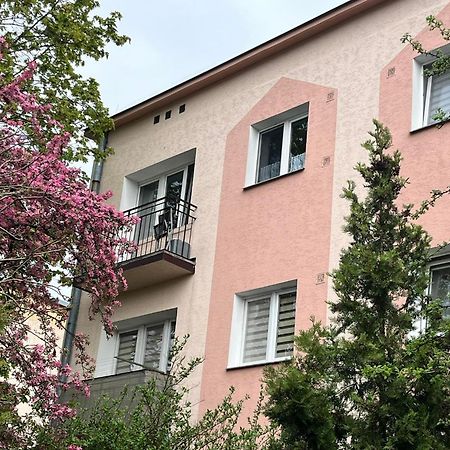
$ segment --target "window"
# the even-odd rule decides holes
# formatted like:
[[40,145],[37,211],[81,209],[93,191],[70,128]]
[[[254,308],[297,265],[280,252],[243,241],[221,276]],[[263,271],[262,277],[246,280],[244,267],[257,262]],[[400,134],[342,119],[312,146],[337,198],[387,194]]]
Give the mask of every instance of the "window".
[[[413,93],[413,102],[412,123],[413,129],[418,129],[437,122],[433,118],[440,108],[445,112],[450,112],[450,72],[438,75],[428,75],[429,70],[432,68],[433,61],[435,58],[429,55],[422,55],[414,60]],[[450,50],[450,46],[446,46],[438,49],[446,54]]]
[[[194,164],[192,164],[173,172],[159,177],[155,180],[145,183],[139,186],[137,206],[139,206],[137,213],[140,218],[140,223],[136,226],[135,231],[134,241],[139,242],[163,231],[172,230],[184,224],[188,221],[189,206],[191,198]],[[158,220],[162,220],[160,227]]]
[[149,325],[145,325],[129,331],[119,333],[117,341],[117,349],[115,357],[116,361],[116,366],[115,373],[119,374],[137,370],[145,369],[158,370],[162,372],[166,372],[168,367],[168,359],[171,346],[174,338],[175,328],[175,321],[171,320],[167,320],[160,323]]
[[446,111],[450,111],[450,72],[438,75],[427,76],[425,75],[427,70],[431,69],[431,64],[430,64],[423,67],[424,73],[424,106],[423,125],[425,126],[437,122],[433,118],[439,109]]
[[[430,268],[430,280],[427,292],[432,300],[438,300],[442,301],[443,311],[443,318],[450,318],[450,261],[449,261],[433,265]],[[417,320],[414,327],[415,331],[410,336],[415,336],[426,329],[427,325],[427,321],[425,316],[421,315]],[[417,307],[420,309],[421,306],[418,303]]]
[[308,119],[308,105],[306,104],[255,124],[251,127],[249,157],[246,185],[258,183],[292,172],[303,169],[305,165]]
[[235,296],[229,359],[229,367],[236,367],[264,363],[274,362],[287,359],[292,356],[295,327],[296,287],[289,283],[285,283],[274,287],[257,290]]
[[123,187],[120,208],[126,210],[147,204],[166,197],[177,203],[181,200],[189,203],[191,198],[194,170],[196,149],[190,150],[137,171],[126,176],[123,181]]
[[450,318],[450,263],[441,266],[437,266],[431,267],[430,293],[431,299],[438,299],[442,301],[443,309],[443,314],[444,318]]
[[95,377],[108,376],[146,369],[166,372],[170,365],[169,356],[174,337],[177,309],[171,309],[119,321],[115,323],[117,331],[113,336],[107,336],[103,329],[100,339],[96,361]]

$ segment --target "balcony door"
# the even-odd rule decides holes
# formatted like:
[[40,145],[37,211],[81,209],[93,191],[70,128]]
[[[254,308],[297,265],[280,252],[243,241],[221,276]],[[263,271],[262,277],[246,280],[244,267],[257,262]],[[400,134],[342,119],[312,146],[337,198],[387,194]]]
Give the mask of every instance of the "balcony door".
[[163,220],[171,230],[186,223],[188,218],[187,216],[188,206],[191,198],[194,164],[192,164],[176,171],[164,174],[157,179],[141,185],[139,189],[138,206],[140,206],[139,213],[142,225],[139,235],[140,239],[153,235],[154,227]]
[[155,213],[157,206],[159,180],[157,180],[140,187],[139,194],[138,204],[141,208],[138,209],[137,214],[141,221],[137,224],[135,232],[135,241],[140,242],[149,238],[152,234],[155,223]]

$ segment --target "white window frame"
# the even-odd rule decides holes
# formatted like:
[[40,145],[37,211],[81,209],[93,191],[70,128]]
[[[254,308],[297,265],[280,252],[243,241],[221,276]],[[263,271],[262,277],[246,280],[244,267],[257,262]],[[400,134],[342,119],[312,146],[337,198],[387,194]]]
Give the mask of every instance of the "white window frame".
[[[296,282],[291,281],[272,286],[236,294],[234,298],[233,313],[230,340],[228,364],[227,369],[239,367],[243,367],[266,364],[288,360],[292,358],[292,355],[281,357],[276,356],[277,325],[279,310],[279,299],[280,295],[291,293],[297,293],[297,287]],[[248,362],[243,362],[246,331],[248,303],[262,299],[270,297],[269,323],[268,328],[266,352],[266,357],[260,360]]]
[[[306,165],[306,160],[307,148],[305,154],[305,162],[302,168],[289,172],[289,160],[291,133],[291,129],[292,123],[304,118],[309,117],[309,102],[254,124],[250,127],[249,142],[245,187],[251,186],[257,184],[263,183],[270,180],[275,179],[283,175],[303,170]],[[258,179],[260,152],[261,136],[264,132],[283,124],[283,134],[280,167],[280,172],[278,176],[265,180],[259,182]],[[305,146],[308,147],[308,138]]]
[[[420,55],[413,60],[412,91],[413,95],[412,102],[411,131],[415,131],[433,124],[434,123],[428,123],[428,118],[433,77],[426,77],[425,73],[424,73],[426,66],[430,65],[436,58],[431,55]],[[444,53],[450,53],[450,43],[438,49]]]
[[433,276],[433,271],[450,268],[450,258],[446,258],[430,266],[430,278],[429,282],[428,291],[429,295],[431,296]]
[[102,329],[97,354],[94,378],[116,375],[117,361],[116,357],[119,350],[119,335],[125,333],[137,330],[138,332],[134,362],[137,363],[132,367],[132,371],[144,370],[143,364],[145,352],[146,332],[147,328],[159,325],[164,324],[163,337],[163,341],[159,366],[157,370],[166,374],[168,368],[170,347],[171,329],[171,323],[176,323],[177,309],[170,309],[132,318],[122,320],[115,323],[116,330],[112,336],[108,336]]
[[[433,271],[439,269],[446,268],[450,267],[450,257],[444,258],[437,261],[431,262],[428,269],[429,274],[429,278],[428,285],[426,291],[426,295],[431,296],[432,285],[433,277]],[[425,316],[422,315],[416,320],[415,325],[415,329],[411,335],[414,336],[423,333],[427,326],[427,321]],[[418,304],[417,306],[419,309],[421,305]]]
[[114,356],[114,374],[117,374],[118,355],[120,340],[120,334],[138,330],[137,336],[135,354],[134,363],[131,368],[130,372],[141,370],[154,370],[156,369],[144,367],[144,361],[147,329],[163,324],[163,330],[162,347],[161,349],[159,366],[156,370],[165,373],[167,372],[169,356],[170,344],[171,324],[176,321],[170,319],[163,322],[160,322],[143,325],[138,328],[135,327],[130,329],[122,330],[117,333]]
[[138,206],[141,189],[146,186],[158,180],[158,192],[157,199],[163,198],[166,194],[167,178],[176,173],[183,171],[182,189],[180,195],[181,199],[184,199],[186,193],[186,189],[188,169],[189,165],[185,166],[182,166],[163,174],[158,177],[148,180],[139,183],[139,188],[137,194],[136,202],[136,206]]
[[[121,197],[120,208],[121,212],[138,206],[140,188],[152,182],[168,176],[179,171],[186,169],[186,171],[191,164],[195,164],[196,149],[194,148],[185,152],[172,157],[129,174],[124,177]],[[165,195],[165,180],[164,187],[158,186],[158,198]],[[183,186],[185,191],[187,171],[184,176]],[[184,190],[183,196],[186,194]]]

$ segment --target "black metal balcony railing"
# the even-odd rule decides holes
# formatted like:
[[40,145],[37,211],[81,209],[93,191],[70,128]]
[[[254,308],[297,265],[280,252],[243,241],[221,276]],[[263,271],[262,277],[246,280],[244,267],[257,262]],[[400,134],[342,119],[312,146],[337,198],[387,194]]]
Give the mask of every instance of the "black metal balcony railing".
[[187,259],[191,258],[191,243],[192,227],[195,220],[194,214],[197,207],[180,199],[175,199],[168,197],[164,197],[151,202],[147,203],[128,210],[123,212],[127,216],[136,216],[140,218],[140,222],[131,229],[120,236],[134,242],[137,247],[136,251],[130,254],[126,254],[119,256],[118,262],[123,263],[164,250]]

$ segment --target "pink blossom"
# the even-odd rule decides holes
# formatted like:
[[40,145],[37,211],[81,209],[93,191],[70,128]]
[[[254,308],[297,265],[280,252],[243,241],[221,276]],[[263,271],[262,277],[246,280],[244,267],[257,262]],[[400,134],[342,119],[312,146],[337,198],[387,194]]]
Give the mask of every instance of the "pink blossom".
[[[37,64],[32,62],[13,81],[6,83],[0,76],[0,103],[10,105],[0,111],[0,255],[3,277],[0,286],[0,297],[8,299],[9,322],[0,336],[0,354],[11,366],[11,376],[16,381],[7,387],[16,398],[26,402],[33,411],[29,414],[43,423],[56,424],[74,415],[76,410],[58,400],[59,389],[77,389],[89,397],[89,387],[83,380],[92,375],[93,361],[85,351],[88,337],[78,333],[74,339],[76,363],[82,367],[83,374],[74,373],[70,366],[61,364],[57,350],[57,329],[64,330],[68,311],[58,303],[61,293],[49,281],[56,278],[61,285],[71,285],[74,279],[91,295],[90,316],[99,315],[108,334],[113,331],[111,316],[120,303],[116,299],[125,282],[122,272],[117,266],[117,255],[133,251],[133,244],[120,237],[133,226],[133,222],[104,202],[113,194],[109,192],[99,195],[89,190],[79,171],[68,166],[61,157],[71,137],[52,116],[50,105],[40,105],[32,94],[24,89],[32,77]],[[27,338],[30,333],[29,317],[39,324],[32,331],[39,339],[38,344]],[[6,51],[5,39],[0,36],[0,55]],[[81,449],[73,443],[68,449]]]

